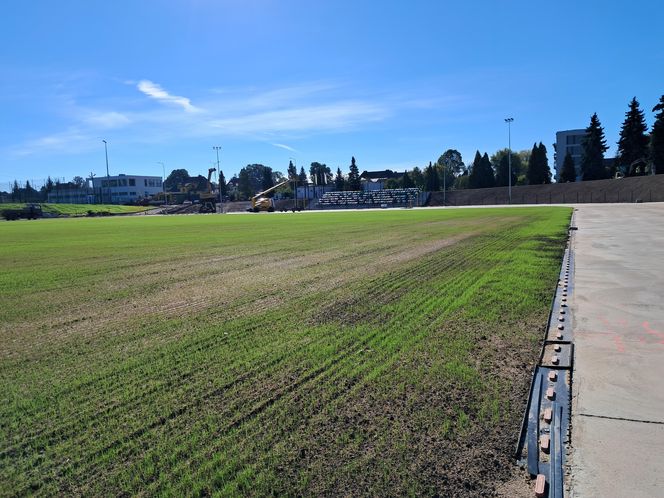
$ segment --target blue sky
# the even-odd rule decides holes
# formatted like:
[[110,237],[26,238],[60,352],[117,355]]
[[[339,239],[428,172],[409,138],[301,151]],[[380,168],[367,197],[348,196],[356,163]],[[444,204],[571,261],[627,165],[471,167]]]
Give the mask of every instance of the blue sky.
[[212,146],[221,145],[221,167],[228,179],[247,163],[262,163],[284,172],[291,157],[299,167],[318,161],[346,171],[353,155],[361,169],[409,169],[434,161],[448,148],[457,148],[470,163],[476,149],[491,153],[507,145],[506,116],[513,116],[512,148],[531,148],[534,141],[546,143],[551,164],[556,130],[585,127],[595,111],[604,125],[612,155],[629,100],[636,95],[652,124],[651,109],[664,92],[664,3],[657,1],[423,1],[173,0],[55,1],[5,2],[0,37],[0,105],[0,190],[5,190],[9,181],[106,173],[102,139],[108,140],[110,173],[161,175],[161,161],[168,169],[185,168],[192,174],[205,173],[216,159]]

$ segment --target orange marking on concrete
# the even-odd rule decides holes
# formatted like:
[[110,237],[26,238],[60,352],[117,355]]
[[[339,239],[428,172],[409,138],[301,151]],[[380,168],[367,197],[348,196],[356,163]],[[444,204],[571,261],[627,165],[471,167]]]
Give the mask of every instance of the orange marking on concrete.
[[616,348],[620,353],[624,353],[625,351],[625,347],[621,337],[618,335],[614,335],[613,339],[616,346]]
[[643,321],[642,326],[647,334],[656,337],[660,339],[658,342],[661,344],[664,344],[664,333],[661,332],[653,329],[650,325],[648,321]]

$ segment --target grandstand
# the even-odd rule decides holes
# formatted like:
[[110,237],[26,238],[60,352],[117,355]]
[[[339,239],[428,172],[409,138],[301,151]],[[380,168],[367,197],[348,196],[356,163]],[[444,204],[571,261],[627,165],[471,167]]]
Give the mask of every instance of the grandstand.
[[420,204],[420,190],[416,188],[388,189],[369,191],[340,191],[326,192],[318,201],[318,208],[323,209],[370,208],[405,207],[412,207]]

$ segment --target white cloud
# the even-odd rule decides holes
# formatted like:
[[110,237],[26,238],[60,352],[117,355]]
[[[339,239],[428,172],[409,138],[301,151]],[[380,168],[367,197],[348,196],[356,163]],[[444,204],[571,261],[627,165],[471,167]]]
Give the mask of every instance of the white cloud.
[[16,157],[22,157],[32,155],[36,153],[49,151],[50,152],[80,152],[89,148],[90,144],[90,138],[82,133],[77,129],[70,129],[66,131],[49,135],[26,141],[21,145],[11,149],[12,154]]
[[102,128],[117,128],[128,124],[132,121],[125,115],[118,112],[110,111],[112,112],[107,112],[93,113],[86,118],[87,123],[98,126]]
[[274,145],[272,146],[280,148],[293,152],[299,152],[295,149],[287,145],[278,143],[273,143],[270,145]]
[[190,99],[180,96],[171,95],[159,85],[148,80],[142,80],[137,84],[137,88],[146,95],[159,101],[174,104],[182,107],[186,111],[190,112],[198,110],[197,108],[192,105]]

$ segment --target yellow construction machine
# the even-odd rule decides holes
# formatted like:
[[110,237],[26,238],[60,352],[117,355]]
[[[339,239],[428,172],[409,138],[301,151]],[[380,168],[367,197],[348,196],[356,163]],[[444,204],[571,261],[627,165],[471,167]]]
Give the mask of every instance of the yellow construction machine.
[[248,209],[248,211],[257,213],[261,211],[274,212],[275,208],[273,199],[265,196],[265,195],[282,186],[288,184],[291,180],[285,180],[270,188],[256,194],[255,196],[251,197],[251,208]]
[[216,168],[213,167],[208,169],[207,184],[207,191],[199,195],[200,203],[200,213],[216,213],[216,208],[217,196],[212,192],[212,188],[211,179],[212,173],[216,171]]

